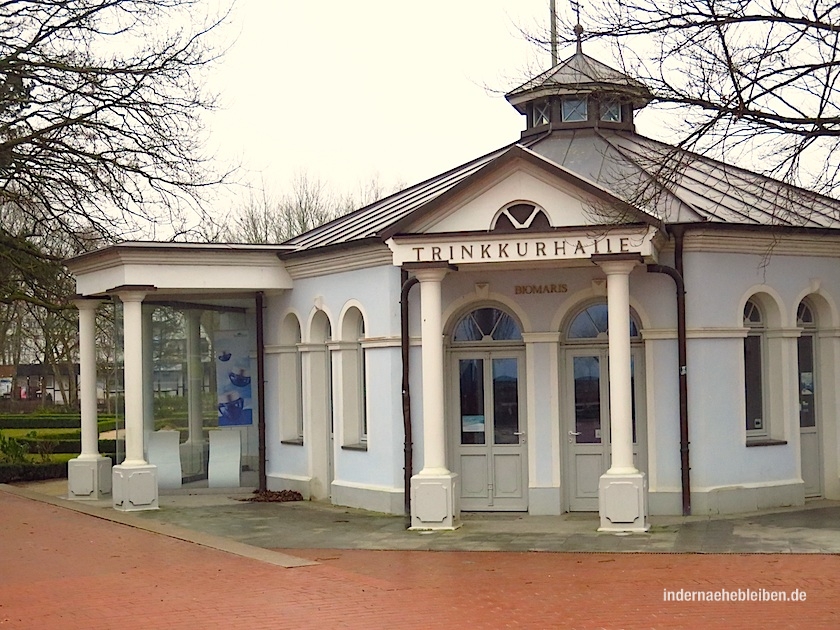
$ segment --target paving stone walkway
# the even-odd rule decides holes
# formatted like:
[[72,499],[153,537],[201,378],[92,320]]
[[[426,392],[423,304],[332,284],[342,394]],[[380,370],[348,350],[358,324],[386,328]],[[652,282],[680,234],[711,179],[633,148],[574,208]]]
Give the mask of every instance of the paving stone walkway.
[[[420,628],[760,628],[840,628],[836,594],[840,586],[840,556],[831,554],[563,553],[516,551],[494,552],[284,548],[284,554],[243,556],[235,546],[227,552],[215,547],[213,535],[197,534],[193,543],[179,526],[163,525],[147,516],[126,515],[118,523],[92,507],[81,513],[56,501],[34,500],[0,485],[0,628]],[[665,589],[683,593],[756,592],[805,592],[806,601],[770,602],[745,601],[711,602],[663,601]],[[293,569],[282,564],[286,553],[299,559]]]

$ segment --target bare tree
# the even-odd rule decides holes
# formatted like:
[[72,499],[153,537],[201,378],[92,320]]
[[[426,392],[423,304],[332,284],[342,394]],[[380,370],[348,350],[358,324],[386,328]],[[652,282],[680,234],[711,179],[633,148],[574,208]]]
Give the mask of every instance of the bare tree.
[[49,306],[33,279],[55,269],[60,256],[44,245],[60,235],[65,247],[61,255],[77,253],[95,244],[136,235],[147,225],[145,236],[154,236],[161,227],[175,236],[187,231],[190,213],[201,212],[202,190],[224,178],[210,169],[209,156],[204,154],[200,114],[215,103],[201,86],[202,71],[218,57],[209,38],[224,17],[209,15],[204,0],[16,0],[0,3],[0,250],[5,273],[0,285],[0,301],[27,300]]
[[227,239],[248,243],[281,243],[340,216],[381,199],[390,192],[377,175],[358,184],[358,192],[338,194],[322,179],[305,171],[298,171],[291,180],[288,191],[278,196],[272,195],[265,186],[253,193],[235,215],[228,230]]
[[[682,146],[729,157],[740,155],[749,159],[751,168],[828,194],[840,190],[840,5],[830,0],[678,0],[665,3],[652,0],[631,0],[618,3],[599,0],[584,6],[584,41],[604,41],[614,46],[625,72],[645,82],[659,103],[678,108],[684,118]],[[558,31],[560,44],[576,43],[574,26],[579,17],[568,14]],[[530,37],[548,48],[549,38],[544,35]]]

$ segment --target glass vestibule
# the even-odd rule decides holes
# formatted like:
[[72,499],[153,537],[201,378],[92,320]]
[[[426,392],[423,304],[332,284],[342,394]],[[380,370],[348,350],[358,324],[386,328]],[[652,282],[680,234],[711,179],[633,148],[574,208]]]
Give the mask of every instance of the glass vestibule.
[[452,410],[454,418],[452,437],[454,458],[453,467],[460,477],[461,510],[527,510],[527,463],[524,426],[525,422],[523,377],[524,353],[521,348],[521,330],[517,322],[508,314],[498,308],[486,307],[471,311],[458,322],[452,336]]

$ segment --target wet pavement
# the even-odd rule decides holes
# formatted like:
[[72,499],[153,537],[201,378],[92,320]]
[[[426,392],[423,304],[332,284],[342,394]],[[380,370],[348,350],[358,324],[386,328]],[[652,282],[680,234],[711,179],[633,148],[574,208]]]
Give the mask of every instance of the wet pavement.
[[[597,515],[579,514],[554,517],[464,514],[464,526],[455,532],[406,532],[405,519],[315,503],[255,504],[237,500],[248,495],[195,493],[161,497],[161,510],[132,513],[115,512],[108,501],[88,502],[64,500],[65,483],[0,486],[0,629],[84,628],[191,629],[405,628],[425,630],[435,628],[838,628],[840,624],[836,595],[840,587],[840,503],[817,501],[799,509],[726,518],[654,518],[650,533],[625,536],[597,532]],[[765,599],[741,597],[751,593]]]
[[238,493],[202,490],[186,491],[160,496],[160,510],[124,513],[113,510],[109,501],[71,502],[61,498],[66,494],[66,483],[49,482],[41,484],[29,484],[24,488],[63,502],[72,509],[91,510],[106,518],[118,515],[141,524],[160,523],[227,539],[263,549],[357,549],[380,550],[493,551],[700,553],[840,553],[840,502],[816,500],[801,507],[734,516],[651,517],[651,530],[645,533],[621,534],[598,532],[598,515],[590,513],[572,513],[559,516],[533,516],[517,513],[462,513],[462,527],[454,531],[434,532],[408,531],[406,518],[313,502],[257,503],[242,501],[250,495],[246,489]]

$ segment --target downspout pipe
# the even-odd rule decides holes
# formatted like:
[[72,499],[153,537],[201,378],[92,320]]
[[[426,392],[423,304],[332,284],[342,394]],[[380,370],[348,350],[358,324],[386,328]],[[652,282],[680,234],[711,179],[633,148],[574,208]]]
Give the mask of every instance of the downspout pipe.
[[401,327],[402,388],[402,402],[404,433],[404,503],[406,515],[410,524],[411,506],[410,486],[413,467],[413,444],[411,419],[409,349],[410,342],[409,331],[409,305],[408,298],[411,288],[420,282],[416,277],[409,278],[407,270],[401,269],[400,323]]
[[258,416],[258,476],[259,492],[263,493],[267,491],[266,456],[266,444],[265,377],[264,316],[264,295],[262,291],[258,291],[255,295],[256,327],[256,350],[258,387],[257,392]]
[[669,276],[674,280],[676,287],[677,315],[678,359],[679,369],[679,414],[680,436],[681,477],[682,510],[683,516],[691,515],[691,496],[689,450],[688,412],[687,395],[687,364],[686,319],[685,291],[683,271],[683,238],[684,234],[681,226],[675,226],[672,230],[675,240],[675,268],[654,264],[647,265],[647,272],[663,273]]

